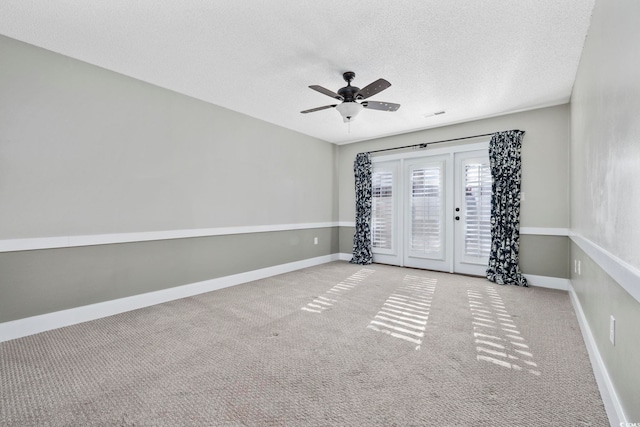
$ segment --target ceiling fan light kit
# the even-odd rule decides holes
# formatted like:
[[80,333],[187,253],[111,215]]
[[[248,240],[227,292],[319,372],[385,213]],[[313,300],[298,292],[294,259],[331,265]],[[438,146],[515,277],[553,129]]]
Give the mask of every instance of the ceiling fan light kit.
[[301,111],[301,113],[305,114],[330,108],[336,108],[343,118],[344,123],[348,123],[354,120],[358,113],[365,108],[375,110],[394,112],[399,110],[400,104],[377,101],[372,101],[358,102],[356,101],[364,100],[386,89],[392,85],[384,79],[379,79],[368,85],[362,89],[351,85],[351,81],[355,78],[355,73],[351,71],[343,73],[343,79],[347,82],[347,86],[339,89],[337,93],[315,84],[308,87],[343,102],[338,104],[323,106]]
[[342,116],[345,123],[354,120],[357,115],[364,107],[363,105],[356,102],[344,102],[335,107]]

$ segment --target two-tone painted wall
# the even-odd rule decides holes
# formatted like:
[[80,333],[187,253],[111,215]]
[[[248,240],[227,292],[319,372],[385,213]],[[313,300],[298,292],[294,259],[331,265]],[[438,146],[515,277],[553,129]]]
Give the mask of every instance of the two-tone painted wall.
[[[518,129],[525,131],[522,149],[522,191],[525,196],[521,204],[521,252],[520,265],[523,273],[534,277],[533,283],[566,289],[566,283],[569,276],[569,241],[568,237],[569,217],[569,159],[569,105],[565,104],[557,106],[506,115],[357,143],[340,146],[338,169],[340,186],[339,191],[340,251],[350,253],[352,249],[353,224],[355,215],[355,199],[353,169],[353,161],[357,153],[387,148],[398,147],[489,133],[503,130]],[[473,143],[489,139],[485,137],[460,142],[455,144]]]
[[[608,406],[616,409],[620,423],[640,423],[640,227],[638,223],[640,208],[640,59],[637,46],[640,35],[640,3],[634,0],[596,1],[571,100],[570,190],[571,210],[571,293],[578,303],[591,333],[590,342],[598,357],[592,359],[596,372],[600,371],[600,382],[611,390]],[[615,319],[614,342],[610,341],[611,315]]]
[[338,253],[336,147],[332,144],[5,37],[0,37],[0,323],[120,299],[281,265],[316,259],[326,261]]

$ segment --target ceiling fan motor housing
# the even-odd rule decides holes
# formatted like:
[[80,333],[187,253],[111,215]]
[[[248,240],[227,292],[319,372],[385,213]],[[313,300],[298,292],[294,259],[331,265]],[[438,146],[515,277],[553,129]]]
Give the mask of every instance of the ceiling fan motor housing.
[[343,74],[343,78],[348,84],[347,86],[342,88],[337,91],[338,95],[342,96],[345,102],[355,102],[356,98],[356,94],[360,91],[360,88],[350,85],[351,81],[355,78],[355,72],[349,71],[344,73]]
[[356,98],[356,94],[359,92],[360,88],[353,86],[348,85],[348,86],[342,88],[338,90],[338,94],[343,97],[345,103],[346,102],[355,102]]

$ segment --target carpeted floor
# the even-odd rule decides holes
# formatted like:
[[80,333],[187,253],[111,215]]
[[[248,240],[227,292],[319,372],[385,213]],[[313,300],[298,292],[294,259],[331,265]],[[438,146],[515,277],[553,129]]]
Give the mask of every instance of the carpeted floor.
[[608,422],[576,318],[566,292],[545,289],[497,286],[483,279],[380,265],[360,266],[335,262],[193,297],[11,341],[0,344],[0,425],[17,426],[43,425],[58,426],[175,426],[179,425],[242,426],[607,426]]

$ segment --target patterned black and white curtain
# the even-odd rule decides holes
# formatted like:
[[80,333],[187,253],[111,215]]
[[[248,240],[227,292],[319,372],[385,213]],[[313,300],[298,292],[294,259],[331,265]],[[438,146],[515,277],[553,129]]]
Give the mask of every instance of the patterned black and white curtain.
[[511,284],[521,286],[528,286],[526,278],[521,274],[519,267],[519,227],[520,205],[521,171],[521,144],[524,131],[513,130],[495,133],[490,141],[489,152],[490,166],[492,178],[491,235],[491,247],[487,272],[487,278],[491,281],[501,285]]
[[350,262],[356,264],[360,264],[364,265],[372,263],[371,219],[372,215],[372,166],[370,153],[357,153],[354,163],[355,183],[356,209],[355,230],[353,241],[353,256]]

